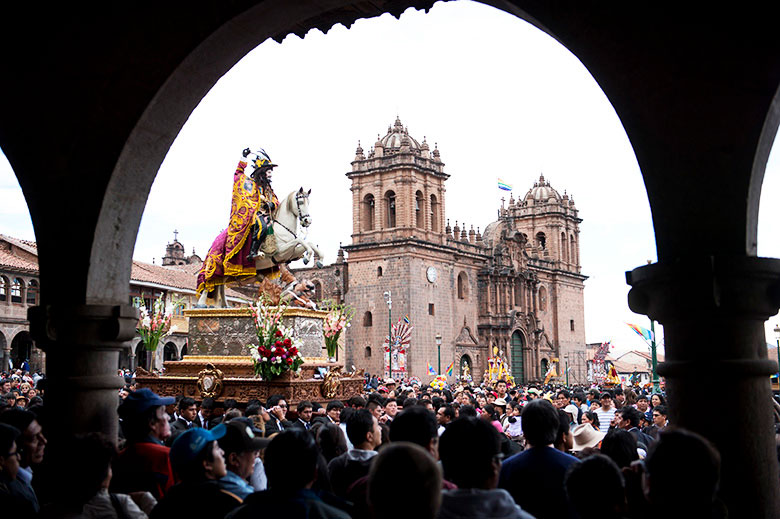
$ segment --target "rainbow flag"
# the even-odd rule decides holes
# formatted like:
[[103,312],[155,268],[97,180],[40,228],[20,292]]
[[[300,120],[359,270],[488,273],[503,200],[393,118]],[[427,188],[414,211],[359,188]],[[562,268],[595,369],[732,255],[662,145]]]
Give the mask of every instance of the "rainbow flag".
[[502,190],[508,191],[512,191],[512,186],[509,184],[505,182],[500,178],[498,178],[498,188]]
[[628,323],[625,323],[639,335],[643,337],[647,341],[653,341],[653,335],[651,331],[644,328],[643,327]]
[[454,360],[448,367],[445,372],[448,377],[449,377],[453,376],[454,364]]
[[407,315],[403,317],[403,320],[406,324],[410,324],[409,316]]
[[434,369],[431,365],[430,362],[427,362],[427,368],[428,374],[435,376],[437,375],[436,371]]

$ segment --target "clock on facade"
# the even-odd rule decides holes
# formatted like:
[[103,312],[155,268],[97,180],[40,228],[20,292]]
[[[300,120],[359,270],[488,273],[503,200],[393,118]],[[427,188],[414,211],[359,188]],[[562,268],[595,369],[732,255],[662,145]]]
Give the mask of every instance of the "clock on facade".
[[426,275],[427,279],[430,283],[434,283],[436,280],[438,275],[437,270],[435,267],[432,266],[427,268]]

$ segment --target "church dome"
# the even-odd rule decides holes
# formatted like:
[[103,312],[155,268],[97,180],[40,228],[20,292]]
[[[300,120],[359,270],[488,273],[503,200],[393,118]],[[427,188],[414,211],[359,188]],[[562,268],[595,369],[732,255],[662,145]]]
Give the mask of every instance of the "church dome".
[[399,151],[402,145],[408,145],[410,150],[419,152],[421,148],[420,143],[410,136],[398,117],[397,117],[393,127],[388,127],[388,132],[380,141],[383,148],[387,151]]
[[551,201],[555,201],[560,202],[562,199],[561,195],[547,182],[542,174],[540,177],[538,182],[535,182],[533,187],[529,190],[524,199],[526,201],[532,200],[536,203],[539,203]]

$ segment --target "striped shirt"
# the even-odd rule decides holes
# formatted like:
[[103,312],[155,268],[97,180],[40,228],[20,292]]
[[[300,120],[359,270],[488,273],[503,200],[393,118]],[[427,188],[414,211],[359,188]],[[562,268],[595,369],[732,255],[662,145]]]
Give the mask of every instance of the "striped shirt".
[[597,409],[595,412],[597,414],[599,421],[599,431],[604,433],[608,432],[611,422],[616,412],[616,408],[613,407],[609,410],[605,410],[602,408]]

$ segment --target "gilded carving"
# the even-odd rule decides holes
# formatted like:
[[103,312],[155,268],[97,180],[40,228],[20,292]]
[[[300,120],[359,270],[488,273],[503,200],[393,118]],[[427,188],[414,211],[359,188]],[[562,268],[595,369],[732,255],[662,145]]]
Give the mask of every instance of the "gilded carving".
[[223,385],[223,375],[222,371],[218,369],[211,363],[207,363],[206,369],[200,371],[197,380],[197,386],[202,398],[216,398],[222,393]]
[[322,394],[325,398],[330,399],[334,398],[338,393],[341,384],[340,380],[341,372],[341,365],[330,369],[324,378],[321,388]]

